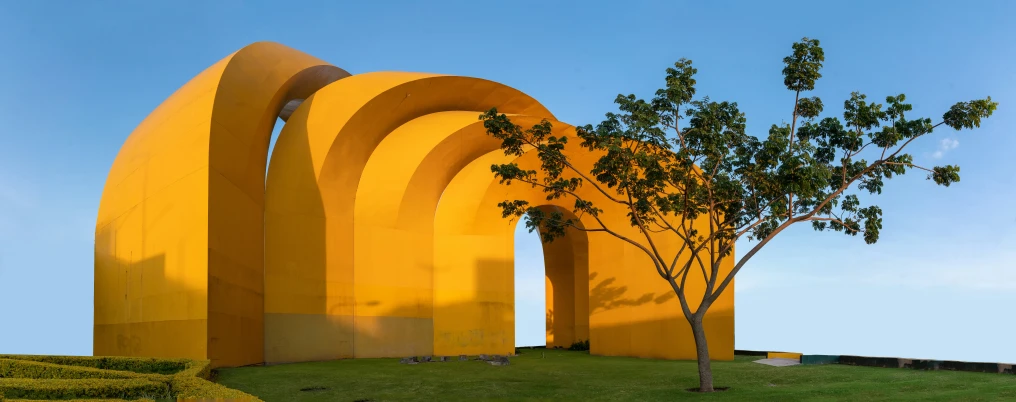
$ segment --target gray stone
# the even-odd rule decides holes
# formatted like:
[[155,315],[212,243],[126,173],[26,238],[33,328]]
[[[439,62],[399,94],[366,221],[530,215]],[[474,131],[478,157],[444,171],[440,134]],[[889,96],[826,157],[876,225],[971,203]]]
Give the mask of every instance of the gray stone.
[[451,360],[451,358],[447,356],[440,356],[439,359],[440,362],[447,362]]
[[422,362],[430,362],[432,361],[432,357],[430,356],[424,356],[419,360]]
[[459,358],[460,361],[463,361],[468,360],[468,356],[466,355],[460,355]]
[[505,356],[495,355],[488,363],[495,366],[506,366],[510,364],[509,358]]
[[401,364],[418,364],[418,360],[416,356],[412,357],[402,358],[400,361]]
[[777,358],[773,358],[769,359],[762,359],[753,361],[756,363],[762,364],[779,367],[800,365],[799,361],[795,359]]
[[478,357],[479,360],[485,361],[489,360],[488,356],[485,354],[480,354]]

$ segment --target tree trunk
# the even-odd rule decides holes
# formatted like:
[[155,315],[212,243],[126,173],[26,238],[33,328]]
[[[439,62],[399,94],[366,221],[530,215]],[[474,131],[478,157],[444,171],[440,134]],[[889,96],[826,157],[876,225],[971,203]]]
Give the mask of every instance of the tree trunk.
[[711,366],[706,336],[703,323],[703,318],[695,316],[690,321],[696,346],[698,370],[700,381],[699,392],[713,392],[713,378],[711,370]]

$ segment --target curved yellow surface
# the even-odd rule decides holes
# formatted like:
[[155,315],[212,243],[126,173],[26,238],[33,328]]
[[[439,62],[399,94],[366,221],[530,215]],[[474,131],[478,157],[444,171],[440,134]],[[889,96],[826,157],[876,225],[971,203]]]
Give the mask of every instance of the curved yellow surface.
[[[356,357],[386,357],[397,351],[401,355],[434,355],[433,324],[434,299],[433,280],[433,215],[445,186],[462,166],[479,156],[499,148],[500,142],[487,135],[475,111],[453,111],[428,114],[410,121],[391,132],[374,151],[362,173],[354,208],[354,280],[355,298],[362,303],[356,304]],[[539,118],[519,117],[531,124],[539,123]]]
[[[547,201],[543,192],[522,185],[504,186],[495,181],[489,165],[513,161],[499,150],[499,142],[487,135],[477,115],[494,106],[525,127],[549,118],[558,135],[574,134],[574,128],[559,121],[536,100],[510,87],[481,79],[416,73],[383,72],[354,75],[276,43],[258,43],[243,49],[206,70],[163,103],[129,137],[110,172],[100,207],[96,236],[95,354],[207,358],[216,366],[358,357],[392,357],[412,355],[509,354],[514,350],[514,224],[500,217],[499,201],[520,198],[545,208],[570,212],[572,200]],[[546,245],[548,345],[565,347],[588,338],[594,354],[694,359],[694,344],[675,297],[641,251],[607,235],[572,230],[565,238]],[[733,358],[733,292],[727,292],[713,307],[706,323],[714,358]],[[602,216],[612,228],[631,236],[641,236],[627,224],[625,210],[588,187],[581,191],[607,210]],[[263,177],[269,134],[283,104],[305,99],[288,118],[271,156],[266,182]],[[579,166],[589,167],[596,157],[574,145],[568,153]],[[533,169],[539,162],[531,151],[515,161]],[[677,250],[662,237],[657,240],[666,251]],[[595,226],[588,216],[579,218],[584,225]]]
[[[643,252],[605,233],[586,233],[587,241],[578,241],[571,235],[544,247],[548,279],[553,283],[548,289],[548,314],[551,318],[552,345],[566,347],[573,342],[590,339],[592,354],[680,359],[695,359],[695,348],[690,329],[669,286],[652,268],[652,263]],[[502,218],[497,203],[506,199],[527,199],[531,204],[570,210],[573,199],[546,201],[542,191],[519,185],[504,186],[490,179],[489,165],[512,160],[496,150],[466,166],[445,190],[435,218],[435,325],[462,323],[456,335],[447,341],[460,345],[472,322],[500,321],[503,325],[492,332],[513,330],[511,321],[514,228]],[[706,318],[710,349],[715,359],[733,360],[733,292],[726,292],[711,308]],[[626,208],[610,202],[588,184],[578,192],[583,198],[594,201],[605,211],[601,217],[610,228],[636,240],[641,235],[627,223]],[[587,253],[574,259],[573,282],[554,280],[567,274],[560,257],[567,254],[566,245]],[[694,270],[687,280],[689,300],[699,299],[704,290],[700,273]],[[571,158],[577,166],[590,166],[598,156],[573,147],[568,149]],[[664,255],[672,255],[679,247],[672,236],[653,236]],[[522,168],[538,169],[539,161],[533,152],[515,160]],[[589,295],[570,306],[559,301],[573,297],[572,292]],[[586,227],[597,227],[597,223],[584,216],[581,220]],[[505,306],[491,318],[491,306]],[[734,267],[729,263],[721,269],[721,275]],[[436,338],[435,343],[436,351],[445,338]],[[442,314],[442,306],[457,306]],[[695,222],[702,228],[707,221]],[[483,339],[489,339],[491,335],[484,332]],[[466,215],[459,211],[476,211]]]
[[[386,355],[429,350],[429,343],[415,335],[429,325],[429,288],[408,276],[354,268],[354,205],[359,185],[381,185],[360,179],[377,145],[390,133],[418,117],[444,111],[471,111],[473,123],[481,112],[494,106],[507,112],[552,117],[538,102],[518,91],[487,80],[427,74],[386,72],[357,75],[328,85],[309,98],[294,112],[282,131],[274,149],[267,179],[266,228],[265,346],[267,362],[320,360],[344,357]],[[376,299],[376,293],[385,291],[394,286],[417,306],[401,313],[403,320],[378,319],[377,308],[394,308],[392,301]],[[401,155],[379,159],[383,168],[400,163]],[[428,130],[447,130],[447,126],[433,125]],[[408,246],[400,252],[411,253],[419,251]],[[389,261],[387,272],[398,269]],[[379,276],[389,281],[379,286]]]
[[167,99],[131,133],[113,163],[101,198],[96,228],[94,354],[103,355],[209,358],[221,366],[263,362],[263,180],[269,140],[279,111],[288,100],[305,98],[326,84],[349,75],[344,71],[306,54],[275,43],[260,42],[244,48],[208,68]]

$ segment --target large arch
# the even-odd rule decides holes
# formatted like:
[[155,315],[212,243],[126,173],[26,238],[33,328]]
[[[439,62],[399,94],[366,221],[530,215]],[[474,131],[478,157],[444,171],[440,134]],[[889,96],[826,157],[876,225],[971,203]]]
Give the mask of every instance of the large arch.
[[[588,311],[589,338],[592,354],[677,359],[694,359],[696,355],[692,334],[669,285],[660,278],[643,252],[602,232],[587,233]],[[436,217],[436,226],[446,231],[435,249],[437,265],[448,264],[444,272],[447,281],[459,281],[471,267],[485,265],[502,272],[483,274],[491,277],[512,276],[513,229],[505,224],[496,203],[506,199],[524,199],[535,205],[544,205],[570,209],[574,200],[566,199],[547,201],[542,191],[519,185],[505,186],[490,179],[489,165],[513,160],[524,169],[538,169],[539,160],[532,151],[517,159],[504,156],[500,151],[490,153],[466,166],[446,190]],[[714,359],[733,359],[733,292],[726,292],[716,301],[705,318],[710,350]],[[624,207],[613,204],[590,185],[577,191],[583,198],[594,202],[605,211],[601,217],[611,229],[631,238],[643,236],[629,225]],[[572,146],[567,152],[576,166],[590,166],[598,156]],[[699,299],[704,290],[700,272],[692,271],[688,279],[689,302]],[[679,247],[674,238],[656,235],[653,240],[665,255],[676,252]],[[559,339],[555,336],[555,346],[567,346],[573,339]],[[587,215],[581,219],[585,227],[598,227]],[[721,275],[734,268],[732,261],[728,260],[721,270]],[[701,230],[708,230],[708,221],[700,220],[694,223]],[[435,294],[440,294],[438,282],[443,277],[435,271]],[[453,211],[476,211],[465,215]],[[512,300],[508,294],[499,300]],[[482,197],[467,197],[478,192]],[[569,143],[579,143],[574,136]],[[502,261],[494,265],[488,261]],[[460,316],[461,311],[449,316]]]
[[[468,114],[473,123],[481,111],[494,107],[510,112],[552,117],[542,105],[517,90],[490,81],[472,78],[413,73],[383,73],[361,74],[330,84],[306,100],[291,116],[276,143],[267,178],[266,227],[266,351],[268,361],[320,360],[344,357],[390,355],[400,351],[426,352],[430,343],[397,337],[403,334],[429,330],[431,289],[419,278],[427,272],[394,271],[406,266],[390,264],[388,273],[364,269],[372,263],[362,257],[358,268],[354,234],[354,214],[361,184],[367,189],[388,183],[360,180],[370,158],[385,175],[405,162],[402,153],[372,155],[384,138],[408,124],[410,133],[421,130],[444,135],[455,129]],[[426,248],[408,245],[407,258],[426,261]],[[413,120],[444,111],[467,111],[455,118]],[[385,313],[394,305],[400,310],[395,316]],[[447,171],[451,166],[443,164],[433,172]],[[331,335],[307,339],[306,333]],[[426,203],[424,195],[410,203]]]
[[[95,354],[206,358],[218,366],[360,357],[392,357],[409,355],[510,354],[514,351],[513,225],[500,216],[499,200],[523,198],[543,207],[570,210],[571,200],[546,200],[543,192],[523,186],[498,184],[489,165],[513,161],[532,168],[539,163],[532,151],[518,158],[504,156],[476,116],[494,106],[524,126],[549,119],[557,135],[574,135],[574,127],[558,122],[543,105],[518,90],[483,79],[416,73],[383,72],[354,75],[279,44],[261,43],[249,46],[209,68],[172,96],[135,130],[113,164],[102,199],[96,233]],[[673,293],[638,250],[605,234],[571,231],[566,237],[545,246],[548,283],[553,282],[554,346],[589,339],[594,354],[694,359],[694,343]],[[733,358],[733,292],[727,292],[712,308],[706,322],[713,358]],[[587,187],[582,196],[596,200],[606,211],[602,217],[616,230],[638,237],[621,208]],[[288,118],[273,151],[265,180],[265,158],[272,125],[281,112]],[[578,165],[589,167],[597,156],[574,146],[567,150]],[[154,166],[169,168],[153,186],[143,181]],[[667,250],[677,250],[662,237],[656,240]],[[579,218],[588,228],[596,225],[588,216]]]
[[240,365],[263,362],[263,231],[264,173],[271,131],[284,104],[307,97],[325,85],[350,75],[345,71],[311,56],[276,43],[258,42],[239,50],[206,69],[163,102],[128,137],[112,165],[101,198],[96,225],[94,354],[107,355],[208,358],[220,365]]

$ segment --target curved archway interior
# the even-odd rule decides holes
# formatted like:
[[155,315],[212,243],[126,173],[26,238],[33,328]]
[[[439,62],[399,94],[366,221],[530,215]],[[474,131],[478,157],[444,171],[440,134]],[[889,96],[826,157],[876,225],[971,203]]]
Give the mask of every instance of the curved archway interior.
[[[547,347],[558,347],[567,348],[575,343],[589,340],[589,307],[588,292],[589,286],[588,239],[585,232],[570,229],[565,236],[548,243],[543,243],[544,266],[548,285],[546,289]],[[565,213],[575,220],[575,216],[568,211],[558,207],[544,206],[540,207],[549,213],[551,209]]]

